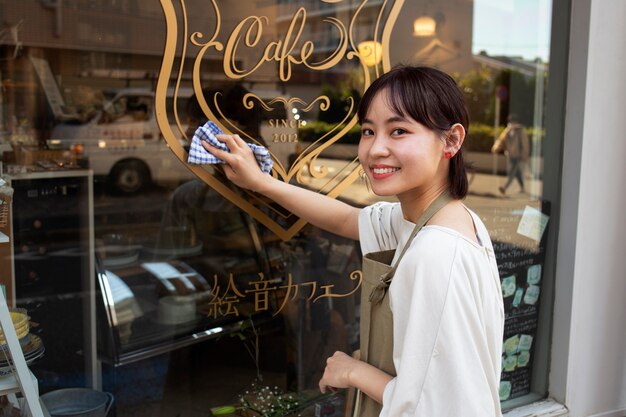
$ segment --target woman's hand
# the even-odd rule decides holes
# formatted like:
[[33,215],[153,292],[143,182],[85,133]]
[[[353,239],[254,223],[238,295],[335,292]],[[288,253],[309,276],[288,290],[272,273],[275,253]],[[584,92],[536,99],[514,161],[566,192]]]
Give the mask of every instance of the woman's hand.
[[238,186],[244,188],[254,191],[261,192],[263,188],[273,177],[262,172],[252,151],[245,141],[244,141],[237,135],[217,134],[216,138],[225,144],[231,152],[227,152],[214,147],[204,141],[202,143],[203,147],[209,152],[218,158],[226,162],[224,169],[227,178]]
[[383,396],[386,385],[393,379],[392,376],[377,368],[367,363],[349,356],[342,352],[337,352],[327,360],[327,364],[323,376],[319,382],[320,392],[325,393],[327,388],[334,392],[338,388],[344,388],[355,387],[375,401],[382,404]]
[[338,388],[347,388],[353,386],[350,379],[352,373],[362,362],[349,356],[342,352],[337,351],[335,354],[327,359],[327,364],[322,377],[319,383],[320,392],[325,393],[327,388],[333,391]]

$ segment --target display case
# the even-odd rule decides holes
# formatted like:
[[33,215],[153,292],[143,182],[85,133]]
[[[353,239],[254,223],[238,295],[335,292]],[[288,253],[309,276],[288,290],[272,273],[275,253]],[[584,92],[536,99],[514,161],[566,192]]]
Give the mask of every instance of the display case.
[[[108,268],[97,272],[100,290],[99,295],[102,302],[99,306],[100,330],[99,346],[101,359],[109,364],[122,365],[164,353],[212,338],[239,331],[246,320],[252,319],[258,324],[272,322],[272,310],[260,312],[254,310],[254,301],[245,299],[227,300],[219,296],[220,281],[210,282],[186,262],[177,260],[162,262],[145,262],[113,271]],[[275,306],[275,299],[270,303]]]
[[285,281],[282,252],[275,247],[267,245],[256,224],[245,214],[222,203],[210,205],[211,209],[207,211],[206,205],[194,203],[191,208],[180,208],[175,195],[163,217],[160,234],[156,242],[146,242],[135,236],[117,233],[102,236],[96,248],[98,295],[99,356],[103,362],[115,366],[124,365],[227,334],[241,331],[250,321],[263,327],[264,332],[280,329],[284,322],[277,312],[280,287]]

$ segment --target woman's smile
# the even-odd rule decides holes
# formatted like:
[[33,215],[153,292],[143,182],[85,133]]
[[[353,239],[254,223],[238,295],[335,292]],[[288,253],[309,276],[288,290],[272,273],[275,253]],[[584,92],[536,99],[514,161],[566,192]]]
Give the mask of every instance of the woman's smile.
[[381,180],[387,178],[391,176],[396,172],[400,170],[400,168],[386,165],[377,164],[370,167],[372,173],[372,177],[377,180]]

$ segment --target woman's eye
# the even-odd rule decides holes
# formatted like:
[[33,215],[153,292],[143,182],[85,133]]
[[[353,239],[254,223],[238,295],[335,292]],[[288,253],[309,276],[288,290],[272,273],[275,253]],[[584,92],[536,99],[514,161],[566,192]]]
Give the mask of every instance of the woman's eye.
[[373,131],[370,129],[364,128],[366,129],[362,129],[362,133],[361,131],[362,136],[369,136],[373,135]]
[[402,135],[407,133],[407,131],[401,128],[397,128],[392,131],[393,136],[394,135]]

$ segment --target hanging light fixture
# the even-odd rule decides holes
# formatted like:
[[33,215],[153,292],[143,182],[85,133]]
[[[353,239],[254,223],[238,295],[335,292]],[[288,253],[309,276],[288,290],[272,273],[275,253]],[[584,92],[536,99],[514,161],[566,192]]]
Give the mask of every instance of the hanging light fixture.
[[429,16],[422,16],[414,20],[413,27],[414,30],[413,35],[417,37],[423,37],[434,36],[436,29],[436,23],[435,19]]
[[378,64],[382,61],[382,43],[375,41],[364,41],[359,43],[357,47],[359,54],[364,62],[368,67],[372,67]]

